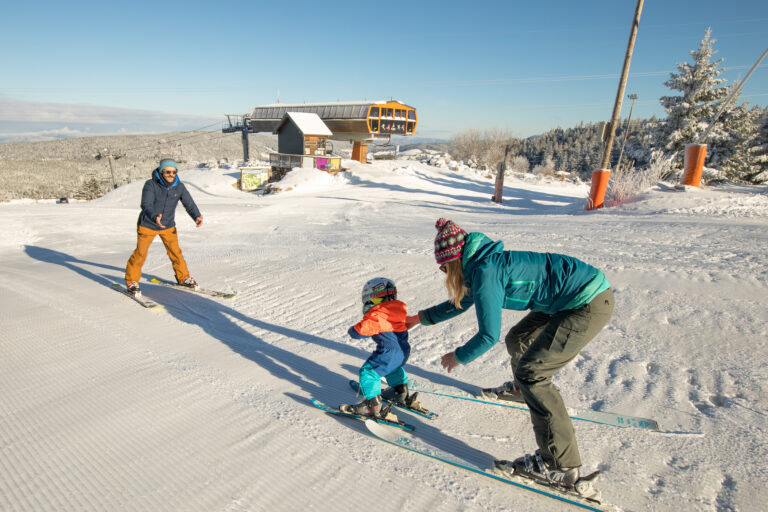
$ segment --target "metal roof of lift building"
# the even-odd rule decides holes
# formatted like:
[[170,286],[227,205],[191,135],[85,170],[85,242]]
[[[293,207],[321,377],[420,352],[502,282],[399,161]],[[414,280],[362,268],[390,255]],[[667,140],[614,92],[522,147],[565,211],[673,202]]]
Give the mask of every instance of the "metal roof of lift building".
[[373,105],[384,104],[388,101],[357,101],[355,102],[319,103],[297,104],[273,104],[254,107],[251,114],[251,119],[281,119],[286,112],[309,112],[317,114],[322,119],[366,119],[369,107]]

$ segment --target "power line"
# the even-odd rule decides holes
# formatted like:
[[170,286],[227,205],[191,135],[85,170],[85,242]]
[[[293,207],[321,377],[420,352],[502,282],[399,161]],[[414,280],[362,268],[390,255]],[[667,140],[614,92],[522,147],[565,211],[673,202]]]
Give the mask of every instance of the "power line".
[[[221,124],[221,122],[217,122],[200,128],[178,132],[176,136],[189,133],[198,132],[217,125]],[[126,151],[131,151],[141,149],[145,149],[153,146],[155,144],[150,144],[148,145],[135,147],[126,149]],[[181,137],[177,139],[171,139],[166,142],[170,142],[168,143],[174,142],[188,138],[199,136],[199,134],[195,134],[188,137]]]

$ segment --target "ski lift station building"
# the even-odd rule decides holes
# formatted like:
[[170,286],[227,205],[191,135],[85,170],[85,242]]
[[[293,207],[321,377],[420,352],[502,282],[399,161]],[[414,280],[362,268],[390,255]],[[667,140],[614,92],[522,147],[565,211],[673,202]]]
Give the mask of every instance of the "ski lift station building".
[[327,137],[333,140],[348,141],[353,143],[352,159],[365,163],[367,159],[367,143],[377,140],[388,139],[393,135],[409,136],[414,134],[417,126],[417,113],[415,108],[393,100],[388,101],[368,101],[324,103],[283,104],[279,103],[254,107],[247,121],[249,131],[253,133],[264,132],[275,133],[288,112],[316,114],[332,133]]
[[341,170],[341,157],[329,153],[325,142],[333,134],[316,114],[304,112],[289,112],[284,113],[283,118],[274,131],[278,136],[278,153],[270,153],[270,179],[274,180],[279,179],[292,168],[301,167],[316,168],[334,173]]

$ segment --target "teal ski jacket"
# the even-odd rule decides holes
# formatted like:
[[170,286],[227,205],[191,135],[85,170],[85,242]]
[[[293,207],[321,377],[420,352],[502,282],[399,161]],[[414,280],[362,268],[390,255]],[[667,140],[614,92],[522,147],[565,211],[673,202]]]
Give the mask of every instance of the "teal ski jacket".
[[609,288],[610,284],[600,270],[575,258],[560,254],[517,251],[505,251],[501,241],[493,241],[481,233],[469,233],[466,238],[462,258],[462,267],[468,292],[460,303],[461,308],[455,307],[452,302],[447,301],[419,312],[420,324],[431,325],[456,317],[474,304],[478,323],[478,332],[462,346],[455,350],[456,361],[465,364],[477,358],[491,348],[500,338],[502,309],[529,310],[550,314],[583,307],[599,294]]

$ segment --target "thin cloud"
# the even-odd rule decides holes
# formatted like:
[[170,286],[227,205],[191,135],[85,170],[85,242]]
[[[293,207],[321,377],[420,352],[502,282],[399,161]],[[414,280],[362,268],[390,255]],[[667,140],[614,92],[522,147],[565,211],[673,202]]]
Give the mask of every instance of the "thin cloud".
[[67,104],[21,101],[0,97],[0,141],[23,141],[101,135],[113,135],[131,133],[160,133],[170,131],[202,129],[225,123],[223,119],[166,113],[162,112],[90,105]]

